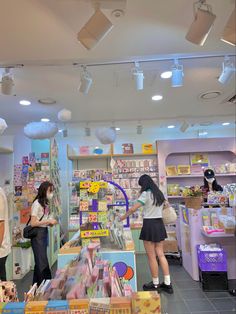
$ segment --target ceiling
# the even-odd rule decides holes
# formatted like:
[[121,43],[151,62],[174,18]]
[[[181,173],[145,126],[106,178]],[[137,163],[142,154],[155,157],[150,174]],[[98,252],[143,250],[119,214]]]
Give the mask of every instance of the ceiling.
[[[201,123],[210,121],[216,125],[226,121],[235,122],[235,104],[226,101],[235,93],[235,78],[227,85],[220,84],[217,79],[220,74],[224,54],[235,55],[235,48],[221,41],[220,36],[235,4],[235,0],[207,0],[213,7],[213,11],[217,17],[212,30],[204,46],[197,46],[185,40],[185,35],[193,19],[192,0],[127,0],[124,18],[116,19],[111,16],[111,10],[103,11],[114,24],[114,28],[93,50],[88,51],[76,40],[77,33],[93,13],[93,9],[89,0],[0,0],[0,63],[2,67],[9,65],[23,64],[25,66],[13,69],[15,83],[14,96],[5,96],[0,94],[0,117],[4,118],[9,125],[24,124],[47,117],[56,122],[58,111],[64,107],[72,111],[72,122],[77,123],[111,121],[149,121],[160,125],[177,122]],[[170,80],[160,79],[160,73],[171,68],[173,57],[186,58],[179,61],[184,67],[184,87],[172,88]],[[88,67],[93,79],[93,85],[88,95],[83,95],[78,92],[78,87],[81,68],[72,64],[76,62],[82,64],[122,63]],[[139,60],[145,76],[143,91],[136,91],[131,72],[134,64],[123,62]],[[199,95],[207,91],[218,91],[222,94],[214,99],[206,101],[199,100]],[[56,105],[49,106],[41,105],[36,101],[47,96],[57,100]],[[30,107],[19,106],[20,99],[28,99],[33,103]],[[163,101],[153,102],[150,98],[155,94],[163,94]]]

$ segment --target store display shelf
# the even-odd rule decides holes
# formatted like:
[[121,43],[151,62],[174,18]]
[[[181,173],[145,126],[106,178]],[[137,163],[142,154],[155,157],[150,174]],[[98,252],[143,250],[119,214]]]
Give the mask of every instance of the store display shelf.
[[184,197],[180,195],[173,196],[169,196],[168,194],[168,198],[171,199],[181,199]]
[[[203,178],[203,174],[199,175],[194,175],[188,174],[190,175],[181,175],[173,176],[169,176],[165,177],[168,179],[185,178]],[[219,174],[216,174],[216,177],[227,177],[236,176],[236,173],[224,173]]]
[[114,157],[119,157],[117,158],[122,157],[156,157],[157,155],[157,153],[148,154],[140,153],[136,153],[132,154],[115,154],[111,156]]
[[71,160],[81,160],[96,159],[107,159],[111,158],[111,155],[109,154],[103,154],[99,155],[68,155],[68,159]]
[[209,234],[205,233],[202,229],[201,232],[205,237],[212,238],[228,238],[235,237],[235,234],[230,234],[222,233],[218,232],[220,233],[215,233]]

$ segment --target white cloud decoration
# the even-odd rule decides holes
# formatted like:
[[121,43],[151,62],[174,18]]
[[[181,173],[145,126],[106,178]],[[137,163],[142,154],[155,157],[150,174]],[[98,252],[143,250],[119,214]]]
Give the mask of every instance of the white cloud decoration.
[[64,108],[63,110],[62,108],[62,110],[58,112],[58,120],[63,122],[67,122],[71,120],[72,115],[71,111]]
[[8,126],[7,125],[6,121],[4,119],[0,118],[0,135],[2,135]]
[[51,122],[31,122],[24,127],[24,133],[28,138],[33,139],[47,139],[51,138],[58,132],[58,128],[56,124]]
[[114,128],[111,128],[104,127],[100,128],[97,128],[95,132],[95,134],[98,140],[103,144],[111,144],[115,142],[116,138],[116,132]]

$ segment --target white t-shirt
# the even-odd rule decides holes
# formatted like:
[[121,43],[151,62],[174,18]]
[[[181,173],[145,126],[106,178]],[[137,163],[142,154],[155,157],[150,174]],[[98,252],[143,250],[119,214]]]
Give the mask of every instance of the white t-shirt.
[[0,221],[4,221],[4,232],[3,241],[1,245],[0,246],[0,259],[9,255],[11,250],[11,245],[9,229],[8,206],[7,199],[4,191],[1,187],[0,189]]
[[150,190],[142,192],[138,200],[137,201],[143,205],[143,218],[145,219],[149,219],[162,218],[162,214],[163,208],[164,203],[160,206],[153,205],[153,195],[151,191]]
[[[37,219],[42,221],[50,219],[54,218],[52,217],[54,216],[50,215],[50,212],[48,207],[45,208],[45,211],[44,209],[38,201],[39,200],[35,200],[32,205],[31,210],[31,216],[37,217]],[[39,227],[47,227],[47,225],[42,225]],[[41,218],[44,214],[44,216],[41,220]]]

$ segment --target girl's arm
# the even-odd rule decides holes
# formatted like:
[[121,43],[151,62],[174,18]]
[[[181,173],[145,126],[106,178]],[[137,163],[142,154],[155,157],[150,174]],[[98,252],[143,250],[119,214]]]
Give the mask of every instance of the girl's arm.
[[128,210],[125,215],[121,216],[120,220],[122,221],[124,220],[131,215],[136,211],[137,211],[137,209],[141,207],[142,206],[144,206],[140,203],[138,202]]
[[37,217],[35,216],[31,216],[30,226],[31,225],[33,227],[39,227],[43,225],[49,225],[51,223],[50,220],[45,220],[39,221]]

